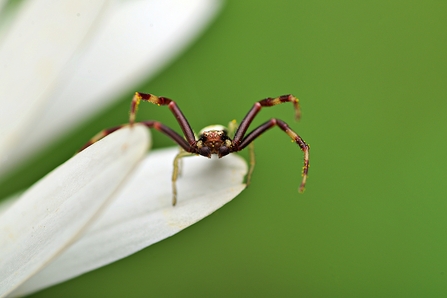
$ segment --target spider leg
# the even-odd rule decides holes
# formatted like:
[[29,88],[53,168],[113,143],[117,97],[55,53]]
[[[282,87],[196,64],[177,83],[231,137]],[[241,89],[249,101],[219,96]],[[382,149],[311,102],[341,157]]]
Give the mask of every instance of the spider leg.
[[230,138],[234,138],[235,133],[238,127],[238,124],[236,120],[235,119],[231,121],[230,121],[228,125],[228,135]]
[[103,130],[98,133],[92,138],[80,149],[75,153],[78,153],[82,151],[93,144],[100,140],[106,136],[121,128],[125,126],[126,125],[122,125],[118,126]]
[[[129,119],[130,127],[135,123],[136,112],[141,101],[141,100],[150,102],[159,105],[168,105],[168,106],[176,118],[186,138],[186,140],[173,130],[159,122],[155,121],[148,121],[140,122],[150,128],[154,128],[164,133],[172,139],[186,151],[190,152],[194,152],[194,146],[196,142],[194,134],[187,120],[175,102],[165,97],[158,97],[154,95],[136,92],[132,100]],[[121,125],[101,131],[85,144],[78,152],[83,150],[109,134],[121,128],[126,125]]]
[[193,153],[187,152],[183,150],[179,150],[181,151],[175,156],[173,163],[172,185],[172,195],[173,193],[172,201],[172,205],[175,206],[177,201],[177,193],[176,182],[180,172],[180,167],[179,163],[181,162],[181,158],[193,155]]
[[153,128],[163,133],[169,137],[173,140],[184,150],[188,152],[192,152],[190,146],[186,140],[176,132],[167,126],[157,121],[141,121],[143,122],[138,122],[148,127],[149,128]]
[[165,97],[158,97],[151,94],[147,94],[136,92],[132,100],[130,112],[129,121],[130,125],[134,125],[135,121],[136,112],[141,101],[141,100],[149,102],[158,105],[167,105],[177,120],[184,134],[187,141],[192,148],[196,143],[195,137],[193,131],[190,126],[186,118],[181,111],[177,105],[174,101]]
[[[163,133],[169,137],[173,140],[184,150],[190,152],[191,148],[184,138],[182,137],[176,132],[167,126],[159,122],[155,121],[143,121],[138,123],[142,124],[149,128],[153,128]],[[128,124],[122,125],[103,130],[97,134],[84,145],[77,153],[81,152],[86,148],[95,143],[106,136],[123,127],[127,125]]]
[[[249,150],[250,164],[250,165],[246,180],[246,186],[249,186],[251,181],[251,177],[254,170],[255,162],[254,143],[255,142],[253,142],[248,145]],[[238,124],[236,120],[232,120],[228,125],[228,134],[230,137],[234,137],[234,135],[238,127]]]
[[251,177],[254,170],[255,164],[255,159],[254,146],[254,142],[251,142],[248,146],[249,150],[250,160],[250,165],[249,170],[247,176],[246,182],[246,186],[249,186],[251,181]]
[[295,116],[296,120],[299,120],[301,115],[299,104],[299,100],[295,97],[290,94],[288,95],[284,95],[274,98],[266,98],[260,101],[256,102],[244,118],[241,123],[236,132],[233,140],[233,144],[237,149],[243,138],[249,126],[255,117],[262,107],[269,107],[283,103],[287,102],[291,102],[294,104],[295,112]]
[[310,146],[304,142],[302,138],[292,130],[290,128],[285,122],[279,119],[273,118],[258,127],[251,132],[243,139],[238,148],[239,151],[243,149],[250,144],[258,137],[263,133],[272,127],[277,126],[291,137],[292,141],[296,142],[304,154],[304,165],[302,171],[302,180],[299,189],[299,193],[304,191],[309,169],[309,152]]
[[[183,159],[180,158],[177,163],[178,171],[177,175],[177,179],[182,176],[183,163]],[[180,149],[178,153],[183,152],[185,151],[181,148],[178,149]]]

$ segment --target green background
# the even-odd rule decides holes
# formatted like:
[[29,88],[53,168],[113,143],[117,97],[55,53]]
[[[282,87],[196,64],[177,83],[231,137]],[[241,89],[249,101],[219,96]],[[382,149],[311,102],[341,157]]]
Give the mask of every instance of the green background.
[[[135,90],[166,96],[176,100],[196,131],[207,125],[217,123],[225,124],[234,119],[240,121],[256,100],[291,93],[301,99],[302,121],[294,122],[292,105],[286,104],[262,110],[254,123],[258,124],[272,117],[283,119],[311,145],[311,166],[306,193],[297,194],[302,163],[302,153],[279,128],[271,130],[256,141],[257,164],[250,187],[230,203],[202,221],[174,236],[115,263],[38,293],[33,297],[201,297],[293,296],[304,297],[447,297],[447,194],[446,190],[447,34],[447,1],[232,1],[227,2],[221,14],[197,42],[153,80],[132,89],[119,103],[78,128],[0,184],[1,195],[5,196],[28,185],[65,160],[90,137],[103,128],[126,122],[130,98]],[[157,119],[177,129],[176,121],[167,109],[142,104],[138,119]],[[173,141],[154,131],[154,147],[171,146]]]

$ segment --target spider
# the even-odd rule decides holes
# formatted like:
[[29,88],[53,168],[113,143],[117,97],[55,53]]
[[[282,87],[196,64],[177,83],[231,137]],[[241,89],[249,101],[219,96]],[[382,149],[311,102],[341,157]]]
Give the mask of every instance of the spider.
[[295,111],[295,118],[299,121],[300,115],[299,100],[292,95],[284,95],[274,98],[266,98],[255,103],[243,119],[238,127],[235,120],[230,123],[228,131],[224,126],[216,125],[208,126],[201,130],[198,139],[195,135],[188,122],[175,101],[165,97],[158,97],[154,95],[136,92],[132,100],[130,111],[129,124],[122,125],[103,130],[92,138],[80,151],[113,132],[127,125],[131,126],[135,124],[136,111],[141,101],[146,101],[160,106],[167,105],[177,120],[185,136],[183,137],[172,129],[156,120],[137,122],[151,128],[153,128],[163,133],[169,137],[181,147],[180,151],[174,159],[174,167],[172,177],[172,205],[175,206],[177,201],[177,194],[176,183],[179,172],[179,162],[182,157],[193,155],[200,155],[210,158],[212,154],[216,154],[221,158],[231,153],[240,151],[248,146],[250,153],[250,166],[247,178],[246,185],[249,186],[255,163],[255,159],[253,141],[263,133],[272,127],[277,126],[291,138],[292,142],[296,142],[304,154],[304,165],[302,169],[302,179],[299,188],[301,194],[304,190],[309,170],[309,145],[297,134],[283,121],[277,118],[273,118],[262,124],[246,135],[247,130],[251,123],[262,107],[269,107],[287,102],[293,103]]

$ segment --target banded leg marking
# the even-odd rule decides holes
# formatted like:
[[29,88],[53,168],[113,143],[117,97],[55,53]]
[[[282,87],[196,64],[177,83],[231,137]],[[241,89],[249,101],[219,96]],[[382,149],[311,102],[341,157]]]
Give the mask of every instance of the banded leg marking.
[[298,98],[294,97],[294,96],[290,94],[288,95],[284,95],[274,98],[266,98],[255,103],[254,105],[247,114],[241,123],[236,132],[233,141],[234,145],[238,148],[240,143],[241,143],[248,128],[255,117],[262,107],[269,107],[277,105],[282,103],[289,102],[293,103],[295,111],[295,119],[299,121],[301,114]]
[[304,163],[302,171],[302,180],[299,188],[299,192],[304,192],[306,182],[308,174],[309,166],[309,152],[310,146],[297,134],[283,121],[275,118],[273,118],[258,127],[248,134],[242,141],[238,149],[241,150],[250,144],[255,139],[267,130],[275,126],[277,126],[287,134],[300,147],[304,154]]
[[129,118],[129,122],[132,126],[135,122],[136,112],[141,101],[146,101],[158,105],[167,105],[171,111],[174,115],[182,130],[188,143],[193,147],[196,143],[195,137],[193,131],[190,126],[188,121],[174,101],[168,98],[164,97],[158,97],[154,95],[136,92],[132,100],[130,114]]
[[267,98],[260,101],[258,102],[264,107],[268,107],[276,105],[287,102],[289,102],[293,103],[295,111],[295,120],[299,120],[301,116],[301,113],[299,103],[299,99],[290,94],[288,95],[284,95],[274,98]]
[[78,153],[82,151],[93,144],[100,140],[106,136],[123,127],[127,125],[121,125],[119,126],[118,126],[103,130],[98,133],[92,138],[79,150],[76,152]]
[[147,94],[136,92],[132,100],[131,105],[129,120],[129,122],[132,126],[135,122],[136,112],[137,112],[139,104],[140,104],[141,100],[149,102],[160,106],[161,105],[168,105],[168,104],[173,101],[169,99],[164,97],[158,97],[154,95],[150,94]]

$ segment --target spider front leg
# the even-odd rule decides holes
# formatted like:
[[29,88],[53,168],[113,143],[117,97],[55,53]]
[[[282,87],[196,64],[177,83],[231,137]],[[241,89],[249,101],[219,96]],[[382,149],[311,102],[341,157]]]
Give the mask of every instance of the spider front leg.
[[308,174],[309,166],[309,152],[310,146],[304,142],[302,138],[292,130],[290,128],[285,122],[279,119],[273,118],[261,125],[255,129],[245,137],[244,137],[239,146],[238,149],[241,150],[252,143],[254,140],[267,130],[275,126],[277,126],[291,137],[292,141],[296,142],[304,154],[304,165],[302,171],[302,180],[299,188],[299,192],[304,192],[305,187]]
[[269,107],[277,105],[283,103],[289,102],[293,103],[295,111],[295,119],[299,121],[301,114],[298,98],[290,94],[288,95],[284,95],[274,98],[266,98],[255,103],[254,105],[243,119],[234,136],[233,144],[237,149],[251,123],[259,111],[264,107]]
[[[131,104],[129,120],[129,125],[133,126],[135,123],[136,112],[141,101],[141,100],[150,102],[157,105],[167,105],[176,118],[185,136],[186,140],[173,130],[161,123],[156,121],[148,121],[140,122],[149,128],[153,128],[163,133],[172,139],[183,148],[186,152],[193,152],[196,142],[194,134],[187,120],[175,102],[165,97],[158,97],[154,95],[136,92],[132,100]],[[121,125],[112,128],[106,129],[100,132],[87,142],[78,152],[83,150],[111,133],[127,125]]]
[[[141,100],[149,102],[158,105],[167,105],[177,120],[185,136],[187,142],[189,143],[190,147],[194,147],[196,143],[194,133],[185,117],[177,105],[174,101],[165,97],[158,97],[151,94],[147,94],[136,92],[132,100],[129,118],[130,125],[133,125],[135,122],[136,113]],[[191,152],[191,149],[185,149],[186,151]]]

